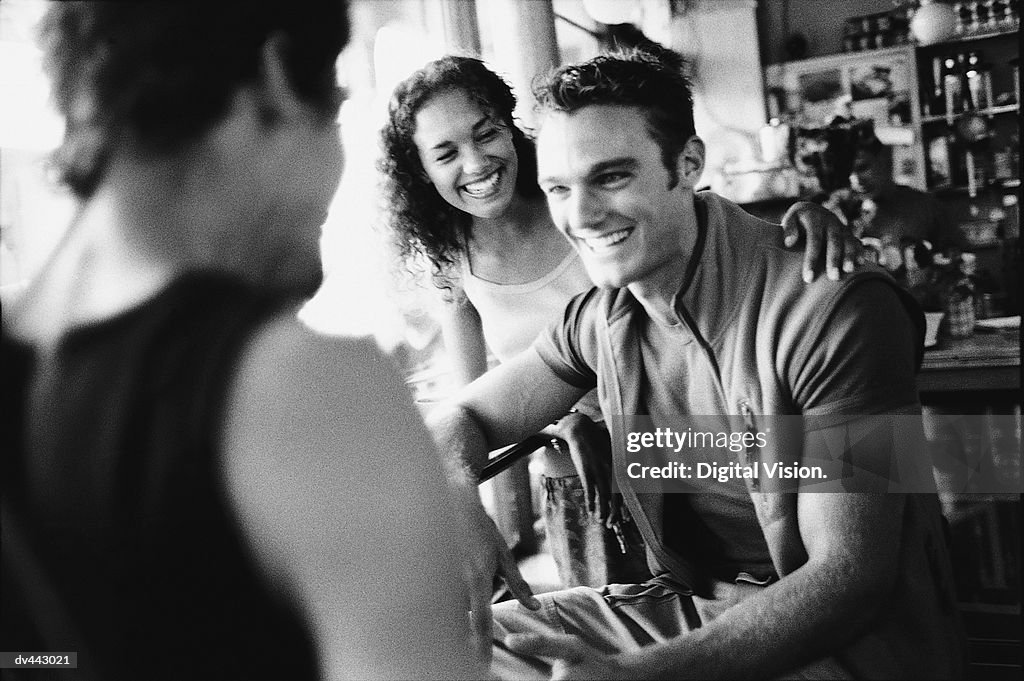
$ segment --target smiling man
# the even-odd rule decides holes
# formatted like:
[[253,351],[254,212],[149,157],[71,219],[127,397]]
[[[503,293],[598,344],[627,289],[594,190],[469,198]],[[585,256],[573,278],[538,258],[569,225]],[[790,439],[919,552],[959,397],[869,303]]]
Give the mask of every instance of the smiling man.
[[960,675],[963,655],[939,510],[935,495],[849,491],[780,490],[746,474],[706,480],[685,494],[638,484],[625,473],[623,417],[644,416],[660,426],[672,417],[716,418],[723,429],[788,417],[800,424],[788,437],[771,437],[718,464],[732,468],[793,466],[820,454],[813,443],[835,436],[855,462],[888,465],[904,446],[894,429],[863,429],[868,418],[918,412],[915,377],[920,341],[920,311],[879,271],[861,271],[841,281],[802,282],[800,256],[785,251],[777,235],[735,205],[709,192],[694,191],[704,167],[705,145],[695,134],[689,85],[675,66],[645,52],[605,56],[557,70],[536,92],[539,104],[538,169],[554,223],[576,249],[597,287],[571,301],[563,317],[526,352],[473,383],[434,425],[446,449],[475,471],[487,452],[536,431],[565,412],[585,392],[596,387],[616,445],[616,481],[648,547],[652,581],[543,594],[536,610],[513,601],[495,606],[495,669],[503,678],[951,678]]

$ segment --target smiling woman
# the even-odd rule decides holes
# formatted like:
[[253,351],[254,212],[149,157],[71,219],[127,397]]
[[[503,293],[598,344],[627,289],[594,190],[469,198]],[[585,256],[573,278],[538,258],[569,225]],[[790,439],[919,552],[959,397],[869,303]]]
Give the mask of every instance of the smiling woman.
[[[451,56],[431,62],[398,85],[389,106],[389,119],[382,132],[384,157],[381,163],[388,203],[387,221],[405,258],[426,258],[437,286],[445,291],[444,337],[459,384],[468,383],[486,371],[488,348],[502,362],[525,350],[549,321],[557,317],[571,297],[593,286],[578,257],[554,228],[536,180],[535,147],[512,119],[516,100],[507,84],[477,59]],[[592,394],[577,405],[578,410],[544,431],[568,444],[569,453],[548,446],[544,451],[548,542],[565,585],[600,584],[646,575],[643,547],[631,525],[625,528],[632,541],[624,553],[614,531],[604,525],[618,520],[611,503],[607,438],[600,420],[596,396]],[[516,496],[515,485],[528,485],[522,467],[497,479],[498,498]],[[520,519],[519,527],[500,517],[509,539],[532,543],[532,518]],[[499,514],[510,512],[499,503]]]
[[482,110],[464,90],[452,89],[432,97],[416,115],[416,132],[413,137],[421,162],[428,178],[442,198],[454,207],[481,218],[491,218],[500,215],[512,201],[515,190],[515,180],[518,176],[518,159],[511,132],[505,123]]

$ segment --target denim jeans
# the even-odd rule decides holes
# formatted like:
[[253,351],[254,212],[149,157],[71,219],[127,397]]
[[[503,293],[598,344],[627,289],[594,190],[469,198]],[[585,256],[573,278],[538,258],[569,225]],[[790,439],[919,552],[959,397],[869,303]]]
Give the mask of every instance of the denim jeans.
[[644,542],[634,523],[629,518],[619,523],[622,542],[613,530],[606,528],[596,515],[588,511],[580,476],[575,475],[565,477],[543,478],[544,498],[544,514],[549,550],[556,564],[563,587],[588,586],[596,588],[615,583],[639,583],[649,578]]

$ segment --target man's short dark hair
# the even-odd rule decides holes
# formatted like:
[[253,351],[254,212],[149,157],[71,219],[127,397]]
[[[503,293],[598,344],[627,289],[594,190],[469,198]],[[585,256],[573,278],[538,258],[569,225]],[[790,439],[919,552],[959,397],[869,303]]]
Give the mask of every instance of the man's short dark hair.
[[686,62],[682,56],[666,48],[644,48],[605,54],[584,62],[560,67],[534,85],[538,111],[572,113],[588,106],[599,105],[635,106],[643,110],[648,121],[648,131],[661,149],[663,162],[670,175],[670,187],[677,185],[676,162],[686,143],[695,133],[691,84],[684,72]]
[[128,132],[151,151],[160,152],[176,149],[202,134],[227,111],[233,93],[241,84],[258,80],[262,45],[271,35],[278,34],[283,41],[284,67],[298,96],[330,118],[337,114],[335,62],[350,36],[346,2],[301,0],[290,3],[195,2],[182,0],[174,2],[51,2],[40,35],[55,102],[66,123],[64,140],[54,157],[55,168],[65,184],[81,197],[88,197],[97,187],[115,143]]

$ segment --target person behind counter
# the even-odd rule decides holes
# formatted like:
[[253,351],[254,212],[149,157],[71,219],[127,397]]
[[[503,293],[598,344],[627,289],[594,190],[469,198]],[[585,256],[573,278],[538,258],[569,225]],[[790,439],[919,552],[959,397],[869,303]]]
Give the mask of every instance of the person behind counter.
[[2,637],[4,651],[77,651],[78,667],[63,679],[144,679],[481,678],[470,648],[457,521],[436,453],[396,371],[371,341],[327,339],[300,325],[294,305],[319,282],[318,231],[342,171],[335,62],[349,35],[345,3],[74,3],[51,3],[42,31],[47,67],[67,130],[55,164],[82,207],[65,243],[14,311],[4,309],[4,446],[2,486]]
[[[532,347],[474,382],[431,419],[435,433],[471,472],[481,467],[487,451],[532,433],[596,387],[608,414],[744,415],[753,421],[778,414],[827,416],[826,437],[853,444],[853,460],[887,461],[897,446],[886,431],[877,438],[851,438],[866,414],[916,413],[915,369],[920,345],[919,310],[889,277],[876,270],[861,271],[838,282],[821,279],[806,287],[800,280],[800,257],[780,248],[778,235],[737,206],[709,192],[694,191],[704,166],[704,144],[694,132],[690,86],[680,72],[651,55],[632,51],[562,67],[539,85],[538,176],[556,226],[572,243],[597,288],[577,297]],[[557,678],[955,678],[962,672],[962,647],[937,498],[928,494],[763,492],[749,479],[707,483],[693,494],[639,492],[622,469],[617,476],[629,510],[643,531],[655,578],[643,584],[571,589],[537,596],[543,607],[531,611],[514,601],[495,605],[495,668],[503,678],[549,674]],[[762,463],[805,455],[815,433],[796,434],[795,451],[768,443],[755,454]],[[611,420],[612,441],[625,444],[626,434]]]
[[949,213],[934,196],[926,192],[895,182],[893,178],[892,149],[873,136],[859,143],[855,153],[850,178],[850,189],[864,200],[860,217],[854,219],[852,227],[858,237],[878,240],[883,255],[881,263],[893,272],[903,264],[903,243],[928,241],[933,249],[940,249],[955,241],[954,225],[950,222]]
[[[461,384],[467,384],[485,372],[487,347],[503,362],[526,350],[548,322],[558,317],[571,298],[593,286],[578,255],[554,228],[536,180],[534,143],[512,120],[516,99],[508,84],[476,58],[449,55],[427,64],[397,85],[390,101],[388,120],[381,133],[383,153],[381,164],[387,201],[386,219],[404,256],[425,255],[431,266],[437,286],[446,290],[445,339]],[[646,572],[642,542],[631,523],[621,524],[611,502],[607,438],[595,395],[591,394],[544,432],[567,442],[569,452],[545,448],[545,515],[549,544],[564,586],[601,586],[607,583],[634,581]],[[804,201],[786,213],[782,221],[787,239],[793,242],[806,233],[806,279],[811,280],[822,268],[822,253],[830,276],[838,276],[840,263],[850,270],[848,233],[831,213]]]

